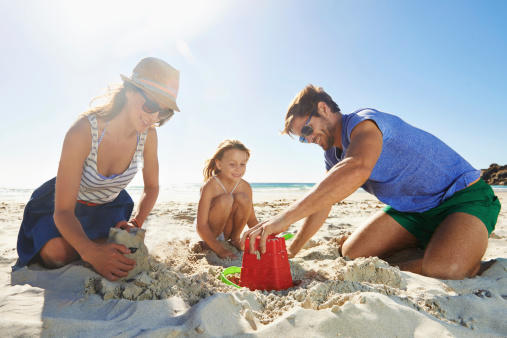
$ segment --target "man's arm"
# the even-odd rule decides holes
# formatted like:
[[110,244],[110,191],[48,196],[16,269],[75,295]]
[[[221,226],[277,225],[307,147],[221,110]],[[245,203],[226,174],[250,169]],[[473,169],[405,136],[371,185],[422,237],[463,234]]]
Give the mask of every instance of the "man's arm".
[[369,119],[358,124],[351,133],[351,142],[345,158],[331,169],[320,183],[316,184],[304,197],[290,205],[287,209],[283,211],[270,220],[260,223],[255,227],[245,232],[242,238],[242,248],[247,237],[250,237],[250,252],[254,252],[255,238],[261,235],[260,246],[261,252],[265,253],[265,244],[268,234],[279,233],[287,230],[290,225],[301,219],[317,212],[325,207],[329,208],[334,204],[344,199],[356,191],[369,177],[380,155],[382,148],[382,134],[375,123]]
[[300,230],[292,241],[290,245],[287,250],[289,258],[293,258],[301,249],[315,234],[322,226],[327,218],[332,207],[333,206],[328,206],[311,215],[306,218],[303,225]]

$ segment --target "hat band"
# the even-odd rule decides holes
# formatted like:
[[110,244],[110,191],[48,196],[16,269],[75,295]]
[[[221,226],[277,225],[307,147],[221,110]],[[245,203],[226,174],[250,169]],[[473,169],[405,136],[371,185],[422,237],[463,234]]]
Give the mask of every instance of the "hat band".
[[177,94],[177,90],[173,88],[167,87],[146,79],[138,78],[134,73],[132,76],[132,81],[140,85],[146,86],[148,90],[149,89],[159,93],[163,95],[168,96],[175,101],[176,101]]

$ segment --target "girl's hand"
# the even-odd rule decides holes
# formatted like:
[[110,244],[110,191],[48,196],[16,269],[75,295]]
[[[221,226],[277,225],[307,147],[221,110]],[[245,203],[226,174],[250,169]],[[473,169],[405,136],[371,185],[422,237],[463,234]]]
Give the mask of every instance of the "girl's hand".
[[238,257],[232,252],[226,249],[223,250],[225,251],[222,251],[219,253],[216,254],[222,259],[226,258],[237,259]]
[[97,244],[88,252],[82,256],[83,260],[91,264],[99,274],[111,281],[115,281],[122,277],[126,277],[129,271],[133,269],[136,263],[135,260],[125,257],[124,254],[130,253],[130,250],[122,244],[114,243],[109,243],[107,244]]

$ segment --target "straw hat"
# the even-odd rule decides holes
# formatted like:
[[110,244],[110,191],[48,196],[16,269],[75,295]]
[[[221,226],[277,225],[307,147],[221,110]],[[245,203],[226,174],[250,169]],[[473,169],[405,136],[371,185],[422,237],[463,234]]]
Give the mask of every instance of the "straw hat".
[[130,78],[120,74],[123,81],[128,82],[149,93],[159,101],[169,108],[179,112],[180,111],[176,103],[176,100],[179,87],[179,71],[174,68],[162,60],[152,57],[148,57],[141,60],[134,69]]

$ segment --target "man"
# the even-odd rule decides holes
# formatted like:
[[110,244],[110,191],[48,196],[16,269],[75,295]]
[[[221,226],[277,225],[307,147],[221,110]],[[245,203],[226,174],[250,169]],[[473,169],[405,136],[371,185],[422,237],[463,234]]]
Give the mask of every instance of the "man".
[[260,250],[265,253],[265,241],[269,234],[286,231],[291,224],[307,216],[302,227],[288,249],[289,257],[294,257],[304,245],[322,226],[334,204],[344,199],[361,187],[388,205],[353,233],[341,246],[342,254],[351,258],[375,256],[385,258],[402,249],[416,245],[425,247],[424,258],[398,264],[400,269],[442,279],[461,279],[474,276],[479,272],[481,260],[487,248],[489,235],[494,229],[500,209],[500,203],[490,187],[480,177],[480,170],[475,169],[459,155],[435,136],[409,125],[398,117],[371,109],[361,109],[351,114],[342,115],[338,106],[322,88],[309,85],[296,96],[289,106],[285,121],[285,128],[282,133],[299,136],[301,142],[318,144],[324,149],[327,173],[321,182],[317,183],[305,196],[271,219],[261,223],[243,234],[242,243],[249,237],[251,253],[257,236],[261,235]]

